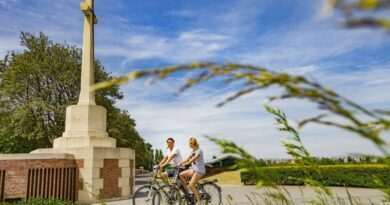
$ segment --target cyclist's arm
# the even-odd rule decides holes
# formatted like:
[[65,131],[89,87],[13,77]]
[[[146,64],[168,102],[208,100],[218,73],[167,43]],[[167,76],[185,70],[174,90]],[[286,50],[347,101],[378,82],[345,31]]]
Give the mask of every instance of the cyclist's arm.
[[179,165],[187,164],[185,163],[188,162],[190,160],[191,156],[188,157],[184,160],[179,163]]
[[160,167],[164,167],[165,166],[172,161],[172,160],[176,155],[177,154],[172,154],[168,157],[165,157],[166,161],[165,159],[164,163],[161,164]]
[[165,156],[164,157],[159,164],[159,165],[161,168],[164,163],[168,158],[169,157]]
[[196,160],[200,157],[200,153],[197,153],[196,155],[191,158],[191,156],[187,163],[188,164],[190,164]]

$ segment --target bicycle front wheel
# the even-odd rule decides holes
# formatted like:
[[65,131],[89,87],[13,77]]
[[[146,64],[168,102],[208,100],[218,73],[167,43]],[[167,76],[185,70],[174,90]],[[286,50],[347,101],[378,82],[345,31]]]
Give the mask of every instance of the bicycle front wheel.
[[153,197],[153,205],[180,205],[181,203],[181,197],[180,192],[176,187],[169,185],[165,185],[157,189]]
[[202,201],[207,205],[218,205],[222,204],[221,195],[221,191],[220,187],[213,183],[206,183],[202,185],[204,190],[200,190],[200,193]]
[[132,203],[133,201],[133,205],[152,205],[152,198],[156,190],[156,188],[150,185],[145,185],[136,190],[135,194],[134,192]]

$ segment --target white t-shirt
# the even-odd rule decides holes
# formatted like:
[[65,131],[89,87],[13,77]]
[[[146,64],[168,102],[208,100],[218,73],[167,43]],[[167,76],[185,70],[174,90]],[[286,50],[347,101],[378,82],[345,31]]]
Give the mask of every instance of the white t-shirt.
[[168,147],[165,154],[165,156],[169,158],[172,154],[175,154],[175,157],[171,160],[170,164],[172,165],[170,166],[174,166],[176,165],[182,161],[182,157],[180,152],[178,148],[177,147],[173,147],[171,151]]
[[198,154],[200,155],[198,159],[197,159],[193,162],[191,167],[193,171],[197,172],[201,174],[205,174],[206,172],[204,159],[203,152],[199,147],[197,150],[192,152],[191,155],[191,157],[193,157]]

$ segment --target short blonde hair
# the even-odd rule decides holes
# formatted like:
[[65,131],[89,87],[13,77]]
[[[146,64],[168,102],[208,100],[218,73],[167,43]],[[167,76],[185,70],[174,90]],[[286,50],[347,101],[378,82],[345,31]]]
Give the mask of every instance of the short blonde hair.
[[189,141],[191,143],[194,145],[195,145],[196,148],[199,148],[199,144],[196,138],[190,138]]

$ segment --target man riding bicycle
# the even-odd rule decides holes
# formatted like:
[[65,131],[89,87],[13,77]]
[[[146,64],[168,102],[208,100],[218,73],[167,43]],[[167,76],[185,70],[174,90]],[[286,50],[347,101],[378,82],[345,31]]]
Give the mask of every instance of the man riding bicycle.
[[182,157],[180,151],[177,147],[174,146],[175,141],[174,140],[172,137],[169,137],[166,142],[168,146],[163,158],[159,165],[161,169],[169,164],[170,164],[172,168],[168,170],[165,171],[162,175],[162,177],[173,177],[174,173],[174,167],[182,161]]

